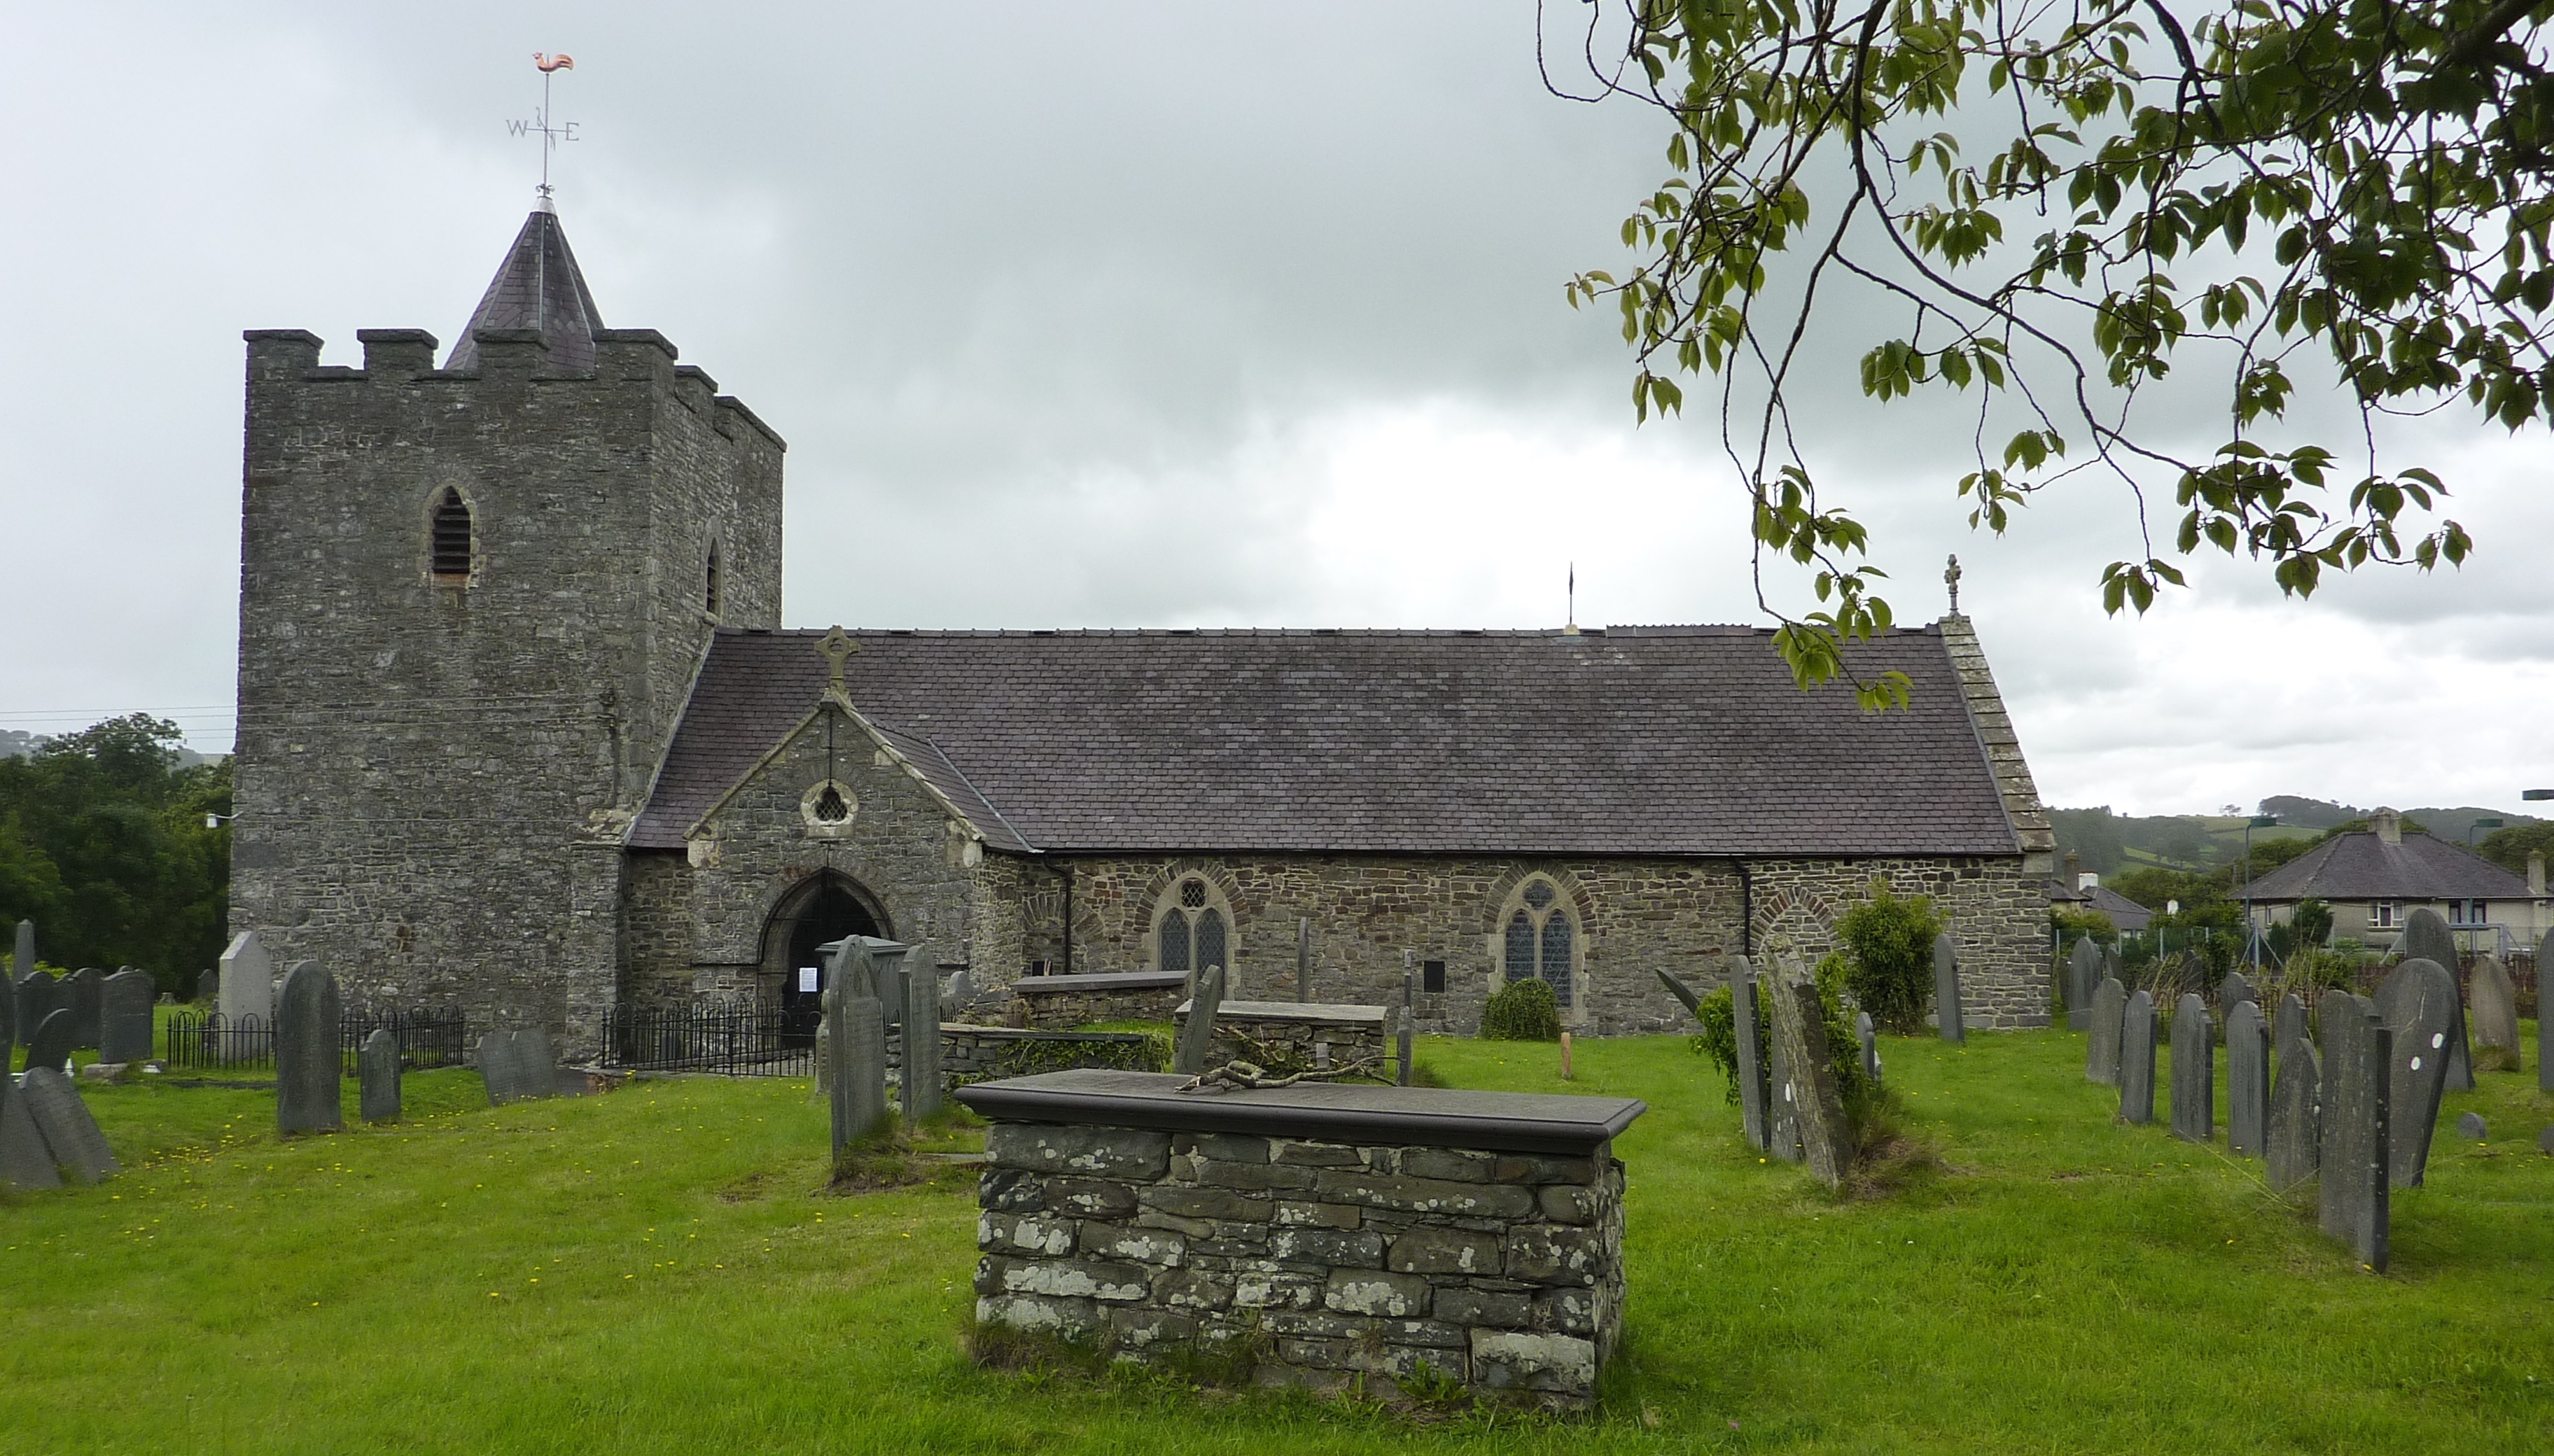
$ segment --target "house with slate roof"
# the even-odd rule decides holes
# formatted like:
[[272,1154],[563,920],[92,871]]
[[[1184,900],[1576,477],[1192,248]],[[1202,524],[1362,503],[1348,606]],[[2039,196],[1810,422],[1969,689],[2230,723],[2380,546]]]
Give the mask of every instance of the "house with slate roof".
[[1972,1025],[2044,1025],[2049,827],[1972,625],[1959,614],[1859,646],[1856,668],[1908,674],[1912,707],[1868,716],[1841,685],[1799,691],[1763,629],[1722,625],[1536,630],[945,631],[781,628],[781,439],[651,330],[607,329],[547,201],[530,216],[446,362],[423,330],[362,330],[363,367],[321,366],[319,339],[294,329],[250,332],[233,916],[287,958],[320,958],[372,1004],[460,1004],[488,1025],[544,1025],[590,1055],[612,1010],[743,995],[787,1005],[813,996],[815,946],[854,932],[910,941],[944,976],[964,967],[989,1010],[1018,976],[1226,966],[1237,997],[1293,998],[1300,936],[1318,1000],[1384,1001],[1417,971],[1423,1028],[1470,1032],[1489,993],[1517,977],[1542,977],[1582,1033],[1665,1031],[1684,1021],[1654,968],[1714,982],[1736,954],[1822,953],[1832,919],[1876,881],[1937,900],[1964,948]]
[[2299,902],[2309,898],[2323,901],[2332,911],[2335,937],[2354,939],[2379,950],[2393,948],[2410,911],[2429,907],[2447,921],[2462,949],[2502,954],[2534,949],[2554,923],[2554,899],[2549,899],[2542,853],[2531,855],[2524,877],[2487,859],[2466,846],[2419,832],[2404,833],[2400,813],[2385,807],[2370,816],[2370,830],[2339,835],[2252,882],[2249,892],[2255,923],[2264,926],[2290,921]]

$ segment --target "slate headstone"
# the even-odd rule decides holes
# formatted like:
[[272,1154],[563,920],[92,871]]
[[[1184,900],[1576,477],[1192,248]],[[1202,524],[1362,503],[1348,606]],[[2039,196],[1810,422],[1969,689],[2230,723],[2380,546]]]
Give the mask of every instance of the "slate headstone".
[[2102,961],[2100,949],[2089,937],[2077,941],[2069,953],[2064,983],[2069,1030],[2089,1030],[2091,1017],[2091,1000],[2099,981]]
[[2153,1120],[2155,1053],[2157,1015],[2151,995],[2143,988],[2130,994],[2124,1007],[2120,1082],[2120,1118],[2132,1124],[2148,1124]]
[[1308,918],[1299,918],[1294,980],[1297,1002],[1310,1003],[1311,975],[1311,939]]
[[362,1119],[369,1124],[397,1118],[401,1115],[403,1099],[401,1053],[397,1036],[387,1026],[374,1029],[358,1050],[359,1106]]
[[1772,981],[1759,978],[1755,983],[1755,995],[1766,1011],[1762,1032],[1767,1077],[1766,1100],[1766,1150],[1770,1156],[1789,1163],[1799,1163],[1802,1159],[1799,1118],[1794,1099],[1786,1093],[1791,1084],[1787,1050],[1773,1023],[1776,988]]
[[855,937],[821,948],[830,953],[823,1002],[828,1040],[821,1053],[827,1060],[827,1087],[833,1157],[839,1160],[848,1146],[876,1132],[888,1114],[885,1091],[886,1033],[872,957],[862,938]]
[[1411,1086],[1414,1055],[1415,974],[1406,953],[1401,1001],[1396,1032],[1397,1086]]
[[36,928],[32,919],[23,919],[17,922],[11,970],[12,980],[22,980],[34,972],[37,966],[36,944]]
[[1654,974],[1665,988],[1681,1003],[1689,1014],[1699,1018],[1701,997],[1689,984],[1674,972],[1664,967],[1654,967]]
[[969,1014],[976,996],[971,970],[961,966],[946,981],[943,994],[943,1020],[964,1021]]
[[1859,1046],[1862,1072],[1876,1086],[1882,1082],[1882,1067],[1876,1045],[1876,1029],[1868,1012],[1857,1011],[1854,1023],[1854,1028]]
[[122,1171],[72,1081],[58,1070],[41,1066],[26,1073],[19,1087],[29,1112],[64,1182],[87,1185]]
[[911,1128],[936,1112],[944,1096],[939,1029],[940,990],[936,972],[928,965],[914,967],[905,980],[907,1001],[903,1021],[900,1102],[904,1124]]
[[2227,1075],[2227,1119],[2229,1152],[2242,1157],[2263,1157],[2266,1146],[2271,1084],[2266,1024],[2258,1001],[2249,997],[2235,1002],[2226,1014],[2225,1033]]
[[220,985],[220,970],[218,966],[205,968],[199,973],[196,983],[194,999],[197,1003],[218,1005]]
[[[2453,935],[2442,916],[2424,905],[2408,912],[2399,946],[2403,960],[2428,959],[2445,968],[2459,993],[2453,1029],[2447,1035],[2445,1084],[2447,1090],[2474,1090],[2469,1032],[2459,973],[2462,958]],[[2400,1106],[2392,1110],[2399,1115]]]
[[2480,1114],[2470,1111],[2461,1115],[2457,1123],[2457,1132],[2462,1136],[2472,1141],[2482,1142],[2488,1140],[2488,1126],[2486,1121]]
[[523,1096],[523,1078],[517,1064],[515,1043],[512,1032],[492,1031],[482,1035],[477,1048],[476,1061],[491,1106],[501,1106]]
[[2324,1086],[2319,1183],[2319,1223],[2324,1232],[2349,1248],[2356,1260],[2380,1273],[2386,1266],[2389,1210],[2389,1067],[2395,1041],[2371,1002],[2344,991],[2326,993],[2321,1008]]
[[60,1009],[57,996],[58,981],[51,972],[36,971],[18,980],[14,988],[16,1044],[24,1046],[33,1041],[37,1030],[54,1010]]
[[1225,980],[1223,968],[1219,965],[1205,968],[1197,977],[1188,1015],[1179,1032],[1175,1072],[1193,1076],[1205,1071],[1212,1057],[1214,1032],[1223,995]]
[[1744,1133],[1749,1145],[1763,1151],[1770,1147],[1769,1064],[1760,1018],[1760,988],[1745,957],[1736,958],[1728,981],[1732,994],[1736,1070]]
[[2554,930],[2549,930],[2540,940],[2535,961],[2538,990],[2538,1059],[2540,1091],[2554,1094],[2554,1016],[2549,1016],[2544,994],[2548,967],[2554,967]]
[[72,1051],[72,1014],[68,1008],[56,1008],[44,1017],[28,1041],[25,1066],[30,1069],[42,1067],[59,1070],[69,1063]]
[[2219,1016],[2223,1016],[2238,1003],[2257,1000],[2256,991],[2249,978],[2240,971],[2230,971],[2219,986]]
[[2554,1125],[2550,1125],[2540,1132],[2537,1143],[2540,1152],[2549,1156],[2554,1156]]
[[1825,1041],[1824,1022],[1817,989],[1796,965],[1786,965],[1769,988],[1774,999],[1773,1016],[1775,1038],[1781,1049],[1786,1077],[1776,1094],[1791,1111],[1798,1127],[1802,1159],[1814,1176],[1830,1187],[1840,1185],[1851,1162],[1851,1141]]
[[256,1016],[259,1026],[271,1026],[274,1018],[275,973],[272,959],[254,931],[245,931],[236,935],[219,959],[220,987],[219,1011],[230,1026],[240,1026],[244,1017]]
[[37,1127],[16,1079],[0,1070],[0,1183],[23,1189],[53,1188],[61,1186],[61,1177],[43,1136]]
[[2301,1028],[2289,1039],[2281,1043],[2266,1139],[2267,1179],[2272,1190],[2283,1194],[2316,1178],[2320,1168],[2321,1134],[2319,1112],[2321,1089],[2320,1058]]
[[2511,1069],[2516,1068],[2520,1046],[2515,983],[2499,957],[2487,953],[2477,958],[2470,974],[2469,1016],[2473,1046],[2499,1048],[2507,1054]]
[[150,1060],[154,1051],[153,1005],[157,988],[148,972],[128,967],[107,978],[100,991],[100,1061],[107,1063],[136,1063]]
[[2214,1140],[2213,1092],[2215,1077],[2213,1035],[2205,999],[2195,992],[2186,992],[2177,1000],[2172,1027],[2170,1065],[2171,1130],[2175,1136],[2189,1142],[2208,1143]]
[[2119,1086],[2121,1077],[2122,1042],[2129,994],[2118,979],[2105,976],[2095,993],[2086,1054],[2086,1080],[2099,1085]]
[[557,1095],[572,1079],[581,1089],[583,1078],[563,1076],[558,1064],[555,1050],[544,1030],[532,1026],[516,1032],[516,1057],[525,1078],[528,1096],[545,1097]]
[[2303,1001],[2294,992],[2283,995],[2273,1016],[2270,1029],[2272,1044],[2283,1053],[2291,1040],[2311,1040],[2308,1017]]
[[278,1131],[285,1134],[341,1130],[342,997],[334,976],[313,960],[296,961],[287,972],[278,1002],[275,1026],[275,1060],[278,1095]]
[[1958,943],[1948,933],[1937,934],[1933,947],[1934,968],[1934,994],[1938,1037],[1945,1042],[1964,1043],[1964,1010],[1961,992]]
[[108,973],[95,967],[83,967],[64,980],[63,988],[74,1017],[73,1026],[75,1048],[95,1051],[99,1048],[101,1037],[103,983]]
[[[2446,1053],[2453,1044],[2457,991],[2453,973],[2429,959],[2413,959],[2396,966],[2379,988],[2373,1004],[2390,1036],[2394,1062],[2389,1070],[2390,1171],[2396,1186],[2420,1186],[2446,1080]],[[2329,1034],[2325,1039],[2326,1075],[2330,1078],[2333,1054]],[[2328,1018],[2332,996],[2325,997]]]

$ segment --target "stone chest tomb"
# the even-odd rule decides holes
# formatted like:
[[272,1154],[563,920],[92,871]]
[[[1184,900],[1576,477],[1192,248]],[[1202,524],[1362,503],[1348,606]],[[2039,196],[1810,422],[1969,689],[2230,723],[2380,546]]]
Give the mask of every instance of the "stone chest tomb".
[[1586,1406],[1620,1335],[1624,1175],[1611,1141],[1647,1108],[1639,1100],[1311,1083],[1211,1095],[1179,1093],[1179,1076],[1080,1069],[974,1085],[956,1095],[992,1123],[980,1192],[979,1325],[1068,1341],[1125,1359],[1206,1358],[1255,1385],[1392,1396],[1395,1381],[1438,1381],[1562,1408]]

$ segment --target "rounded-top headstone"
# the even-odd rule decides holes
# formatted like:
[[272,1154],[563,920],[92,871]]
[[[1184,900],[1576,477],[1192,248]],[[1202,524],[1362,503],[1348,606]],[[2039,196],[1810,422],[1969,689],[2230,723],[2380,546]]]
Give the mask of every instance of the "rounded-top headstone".
[[2457,1131],[2461,1136],[2480,1142],[2488,1138],[2488,1127],[2486,1121],[2480,1114],[2470,1111],[2460,1117],[2457,1124]]
[[340,1130],[343,1125],[340,1082],[342,1070],[341,1047],[342,996],[334,977],[315,961],[296,961],[287,973],[278,1002],[275,1032],[279,1131],[285,1134]]
[[[2374,1000],[2380,1021],[2393,1035],[2387,1110],[2391,1177],[2396,1186],[2417,1186],[2421,1181],[2447,1079],[2449,1054],[2459,1029],[2457,988],[2453,974],[2435,961],[2418,958],[2400,963],[2380,985]],[[2337,993],[2325,996],[2326,1008],[2340,999]]]
[[2540,1152],[2550,1156],[2554,1156],[2554,1125],[2550,1125],[2541,1131],[2537,1142]]

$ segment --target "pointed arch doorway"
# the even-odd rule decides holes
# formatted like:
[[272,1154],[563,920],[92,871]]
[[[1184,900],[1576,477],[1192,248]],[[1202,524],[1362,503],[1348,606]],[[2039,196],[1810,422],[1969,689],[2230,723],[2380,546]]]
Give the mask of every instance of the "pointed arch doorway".
[[821,1010],[824,965],[816,948],[852,935],[888,937],[888,922],[873,898],[849,877],[828,869],[818,874],[776,904],[765,930],[766,965],[776,953],[785,1046],[812,1046]]

